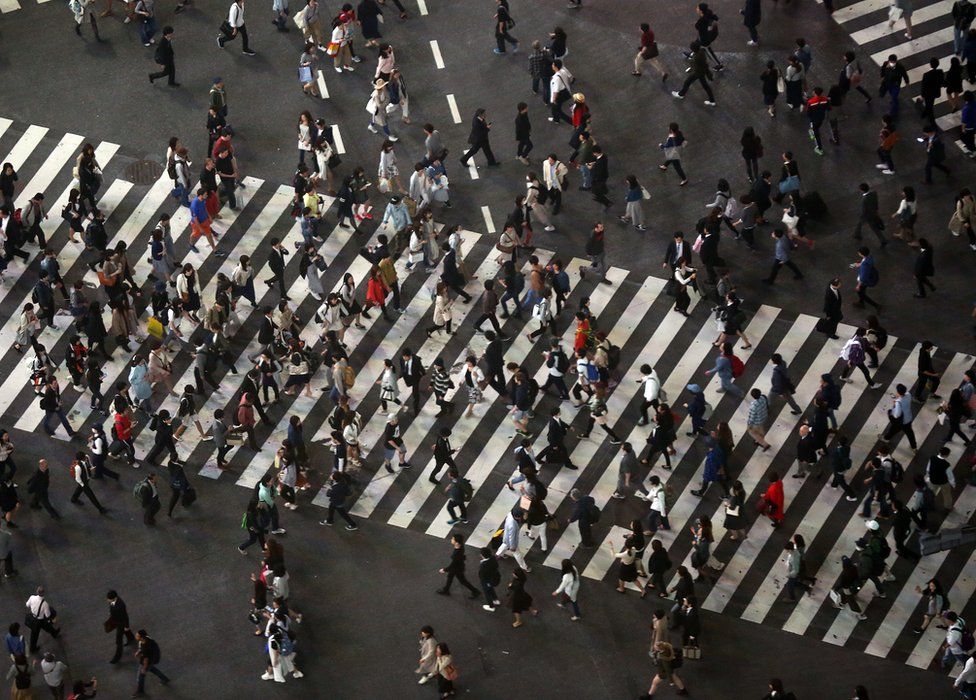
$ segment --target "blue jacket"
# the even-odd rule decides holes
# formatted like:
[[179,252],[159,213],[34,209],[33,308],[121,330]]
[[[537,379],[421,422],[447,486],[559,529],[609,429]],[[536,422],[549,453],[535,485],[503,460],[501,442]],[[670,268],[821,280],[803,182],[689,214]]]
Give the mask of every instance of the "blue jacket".
[[723,380],[726,381],[732,381],[733,377],[731,361],[729,358],[724,355],[719,355],[716,361],[715,365],[711,371]]
[[703,481],[707,482],[716,481],[719,477],[719,471],[725,466],[725,457],[724,452],[720,446],[715,444],[706,455],[704,470]]
[[961,119],[963,126],[967,129],[972,130],[976,129],[976,100],[974,100],[964,104],[961,113]]
[[874,260],[872,255],[867,255],[861,262],[858,269],[858,282],[863,286],[874,286],[876,283],[876,273]]
[[694,394],[691,400],[688,404],[689,415],[696,419],[700,419],[704,417],[706,402],[703,393],[699,392],[699,393]]
[[199,224],[203,224],[210,218],[206,208],[206,200],[200,200],[199,197],[194,197],[191,202],[190,205],[191,218]]
[[629,188],[625,196],[625,202],[631,202],[640,201],[643,197],[642,191],[640,187],[636,187],[634,188]]
[[789,253],[792,245],[790,240],[785,234],[776,240],[775,247],[775,260],[779,262],[785,262],[789,261]]

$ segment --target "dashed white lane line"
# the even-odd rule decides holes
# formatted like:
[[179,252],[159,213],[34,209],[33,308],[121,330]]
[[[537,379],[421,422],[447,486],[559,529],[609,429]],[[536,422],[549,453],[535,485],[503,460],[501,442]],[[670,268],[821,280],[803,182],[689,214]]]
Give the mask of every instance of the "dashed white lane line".
[[428,11],[427,6],[425,0],[417,0],[419,9],[420,15],[424,16],[428,15]]
[[435,64],[437,69],[444,69],[445,66],[437,40],[431,40],[430,43],[431,48],[434,58]]
[[480,178],[478,172],[477,167],[474,163],[469,161],[468,169],[471,179],[476,180]]
[[346,153],[338,125],[334,124],[332,127],[333,137],[335,142],[336,152],[341,155]]
[[454,123],[459,124],[462,122],[461,117],[454,94],[448,94],[446,96]]
[[490,210],[488,206],[482,206],[481,209],[486,226],[486,229],[489,234],[492,234],[496,232],[496,230],[491,214]]

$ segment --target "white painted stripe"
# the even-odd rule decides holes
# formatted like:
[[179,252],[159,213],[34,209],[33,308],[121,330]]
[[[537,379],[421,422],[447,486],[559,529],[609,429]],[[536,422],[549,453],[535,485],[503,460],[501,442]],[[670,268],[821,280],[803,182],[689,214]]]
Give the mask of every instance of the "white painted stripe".
[[[400,472],[391,475],[381,468],[374,475],[352,508],[352,512],[363,517],[369,517],[393,484]],[[434,427],[436,400],[431,394],[421,408],[420,414],[414,418],[402,437],[408,451],[418,444]],[[367,424],[359,437],[363,455],[372,449],[378,441],[382,433],[384,423],[380,418]],[[460,365],[469,353],[480,357],[482,350],[475,347],[479,338],[475,335],[452,363],[445,360],[445,368],[450,372],[452,367]],[[468,309],[465,316],[469,315],[479,306],[478,287],[483,288],[483,281],[471,278],[466,285],[465,290],[474,297],[471,304],[465,305]],[[494,254],[490,253],[474,275],[483,279],[496,273],[498,268]],[[422,359],[439,354],[440,348],[433,345],[431,338],[415,354]],[[554,253],[537,249],[536,253],[541,261],[549,259]],[[457,388],[453,397],[464,396],[465,391],[459,381],[455,381]],[[485,391],[485,396],[490,397],[494,391],[489,386]],[[319,432],[324,439],[325,430]],[[419,479],[426,478],[422,474]]]
[[447,94],[446,98],[448,102],[452,117],[455,124],[460,124],[462,120],[460,114],[454,94]]
[[9,119],[0,117],[0,138],[4,135],[13,123],[13,121]]
[[[949,550],[923,557],[914,568],[910,576],[901,583],[901,591],[865,649],[866,653],[881,657],[886,657],[916,610],[920,596],[915,590],[916,586],[923,588],[929,579],[936,577],[939,570],[949,553]],[[941,524],[940,529],[961,527],[967,524],[969,518],[976,506],[976,488],[967,484],[956,501],[952,510]],[[934,641],[931,649],[935,649],[944,641],[945,633],[937,628],[937,624],[933,623],[923,634],[928,644]],[[924,653],[915,658],[924,658]],[[921,622],[919,617],[915,623]],[[956,590],[954,585],[950,590]]]
[[[928,668],[937,655],[941,655],[942,651],[941,646],[945,639],[945,633],[932,624],[921,637],[906,661],[908,665],[924,669]],[[976,591],[976,577],[973,573],[976,569],[976,551],[975,549],[962,569],[959,576],[948,588],[948,595],[958,603],[952,606],[954,610],[962,610],[971,599]],[[957,662],[954,667],[952,675],[956,675],[961,669],[961,665]],[[964,493],[960,497],[960,502],[965,495],[967,503],[971,497]],[[973,491],[973,486],[967,485],[965,491]]]
[[482,206],[481,209],[485,223],[487,232],[490,234],[496,233],[496,229],[492,218],[490,210],[488,206]]
[[[777,416],[770,425],[765,438],[772,448],[764,453],[757,448],[749,458],[742,474],[738,477],[748,494],[755,488],[785,443],[797,429],[800,417],[793,417],[784,401]],[[722,612],[748,571],[765,540],[753,534],[758,526],[754,524],[747,540],[741,543],[703,604],[709,610]],[[803,379],[797,383],[795,400],[803,407],[811,402],[818,388],[821,375],[832,370],[837,362],[837,351],[842,343],[836,341],[820,349],[814,362],[805,373]],[[792,326],[777,351],[789,364],[815,329],[817,318],[801,315]],[[728,423],[736,443],[745,438],[747,413],[739,410]],[[712,516],[715,541],[720,543],[725,534],[724,523],[724,506],[720,504]],[[844,414],[856,401],[847,395],[837,416],[838,422],[842,422]],[[772,364],[768,362],[760,378],[764,385],[771,385]],[[684,524],[671,522],[678,533]],[[682,495],[694,499],[693,495],[687,492]]]
[[15,170],[20,169],[26,160],[37,146],[39,145],[48,131],[47,128],[34,125],[30,125],[12,149],[0,163],[0,164],[9,162],[13,165]]
[[346,153],[345,147],[342,139],[338,124],[333,124],[332,127],[333,138],[334,138],[336,152],[341,155]]
[[445,66],[437,40],[431,40],[430,45],[433,55],[435,63],[437,69],[444,69]]
[[[511,468],[501,460],[512,460],[512,453],[518,443],[518,435],[507,414],[498,425],[480,453],[462,474],[470,480],[476,495],[496,465],[502,464],[501,468],[504,472]],[[406,528],[433,489],[426,477],[433,471],[434,463],[432,459],[423,472],[424,478],[417,481],[411,490],[411,494],[418,490],[425,492],[423,500],[413,503],[414,511],[397,509],[389,523]],[[591,298],[593,310],[603,311],[627,276],[627,271],[612,267],[607,272],[607,278],[614,282],[613,287],[600,286]],[[512,355],[510,362],[522,363],[531,351],[540,352],[545,345],[528,339],[522,332],[505,355]],[[446,523],[449,517],[446,502],[427,530],[427,534],[436,537],[448,537],[452,527]],[[477,420],[462,417],[455,428],[457,444],[464,444],[476,431],[481,421],[481,415]],[[626,318],[622,315],[619,320],[627,330],[616,335],[628,337],[637,326],[639,319]],[[571,347],[576,333],[575,324],[571,323],[562,337],[563,345]],[[510,509],[519,498],[504,486],[500,497]],[[493,523],[487,521],[486,530],[493,532],[505,517],[507,509],[503,509],[500,518]],[[542,385],[548,372],[544,365],[535,372],[535,379]],[[602,442],[604,435],[602,430],[594,442]],[[603,323],[608,319],[601,315]],[[418,489],[420,482],[426,483]]]
[[[865,532],[864,520],[859,518],[859,508],[850,520],[846,528],[837,539],[830,553],[817,569],[809,561],[807,569],[810,575],[825,583],[823,587],[816,588],[811,595],[802,596],[782,629],[795,634],[804,634],[821,606],[827,598],[828,582],[835,582],[841,571],[841,556],[852,550],[854,540]],[[877,435],[888,425],[887,410],[891,404],[891,397],[897,384],[902,383],[910,386],[916,377],[919,347],[917,344],[890,384],[881,394],[877,404],[851,444],[851,458],[854,465],[863,465],[877,441]],[[839,501],[841,492],[824,488],[814,505],[807,513],[817,515],[825,511],[823,518],[827,517]],[[910,460],[902,456],[900,461],[907,466]],[[889,346],[894,342],[889,338]],[[824,510],[817,512],[818,506]]]
[[473,157],[468,163],[468,171],[470,176],[472,180],[476,180],[480,178],[478,173],[477,166],[473,162]]
[[[850,615],[838,615],[825,636],[824,641],[840,646],[844,645],[853,632],[857,621],[855,617]],[[927,436],[938,426],[936,413],[934,409],[935,404],[929,403],[931,410],[923,405],[917,405],[917,410],[913,425],[919,444],[923,444]],[[961,354],[956,354],[942,376],[952,379],[950,386],[962,378],[962,374],[972,366],[972,358]],[[900,609],[897,605],[888,612],[885,622],[891,622],[893,627],[900,619],[899,631],[908,621],[909,616],[914,610],[914,604],[907,610],[904,604]],[[907,440],[901,439],[895,452],[895,457],[907,467],[914,457],[907,445]],[[932,576],[927,576],[916,583],[912,583],[908,593],[915,597],[914,585],[921,585]],[[962,524],[966,521],[971,513],[971,509],[967,509]],[[907,580],[903,586],[903,593],[909,588]],[[940,428],[939,433],[944,432],[945,428]],[[892,545],[892,550],[896,557],[895,549]],[[924,574],[917,573],[918,578]],[[950,527],[945,524],[941,527]]]
[[7,13],[21,9],[21,7],[18,0],[0,0],[0,12]]
[[879,66],[884,63],[889,55],[894,54],[901,60],[914,55],[936,48],[947,43],[951,44],[953,37],[953,30],[951,26],[926,35],[920,36],[892,47],[873,53],[870,58]]
[[[644,322],[655,300],[663,291],[664,281],[655,277],[649,277],[644,282],[611,329],[608,336],[615,346],[622,347],[627,343],[636,329]],[[495,529],[501,524],[519,497],[504,486],[495,497],[472,534],[475,539],[471,546],[482,546],[487,543]],[[492,470],[497,459],[483,465],[480,457],[474,463],[471,472],[479,471],[480,483],[473,480],[476,493]],[[634,373],[634,368],[644,361],[638,353],[627,376],[620,381],[610,398],[610,402],[619,394],[627,392],[631,384],[627,378]],[[444,525],[444,517],[439,517],[428,529],[428,534],[447,535]],[[605,433],[600,430],[592,440],[581,440],[579,444],[593,445],[596,451],[605,439]],[[575,324],[571,324],[563,339],[564,347],[572,348],[575,332]],[[537,455],[547,444],[544,429],[537,438],[533,447]],[[543,363],[534,378],[542,385],[548,374],[548,370]],[[612,411],[617,408],[608,402],[611,418],[619,420],[619,414]],[[577,478],[579,471],[561,469],[556,478],[568,470]],[[585,461],[576,462],[574,449],[573,459],[582,469],[587,465]],[[571,409],[564,401],[564,414],[568,414]],[[565,422],[571,422],[574,416],[564,415]],[[609,325],[601,318],[601,326]],[[446,507],[440,515],[446,516]],[[553,468],[540,465],[544,470]],[[600,305],[592,307],[600,310]],[[554,492],[551,485],[549,491]]]
[[317,82],[320,93],[322,99],[327,99],[330,97],[326,83],[324,73],[320,68],[317,72]]
[[428,15],[428,11],[427,6],[425,0],[417,0],[419,9],[420,15],[424,16]]
[[[885,37],[894,34],[903,34],[905,26],[901,19],[895,23],[894,28],[889,28],[887,16],[883,21],[858,31],[851,33],[851,38],[858,44],[862,45]],[[941,18],[951,19],[950,13],[954,0],[941,0],[936,3],[914,11],[911,18],[913,26],[919,26],[924,22]]]
[[45,191],[61,169],[72,157],[84,140],[82,136],[68,133],[64,136],[48,156],[29,182],[25,184],[15,202],[15,207],[23,207],[35,193]]
[[830,15],[837,23],[841,24],[877,11],[888,8],[891,4],[891,0],[862,0],[843,8],[837,9]]
[[[667,396],[676,398],[710,350],[714,349],[711,345],[715,335],[714,323],[710,315],[690,345],[682,354],[682,358],[667,378],[660,377]],[[642,362],[654,367],[677,333],[686,322],[685,318],[671,309],[639,355]],[[546,566],[559,568],[563,559],[571,557],[580,542],[579,527],[569,527],[562,534],[545,561]],[[549,494],[555,498],[546,504],[551,512],[555,512],[561,500],[566,498],[580,474],[562,469],[549,485]],[[572,462],[586,465],[595,456],[598,445],[591,441],[581,441],[571,454]],[[624,411],[633,396],[624,391],[615,391],[606,404],[611,415],[618,416]],[[651,431],[649,427],[635,426],[627,439],[633,445],[643,445]],[[618,386],[632,386],[639,378],[639,365],[634,365]],[[696,306],[701,299],[695,295],[692,302]],[[601,477],[601,481],[612,478],[605,473]]]

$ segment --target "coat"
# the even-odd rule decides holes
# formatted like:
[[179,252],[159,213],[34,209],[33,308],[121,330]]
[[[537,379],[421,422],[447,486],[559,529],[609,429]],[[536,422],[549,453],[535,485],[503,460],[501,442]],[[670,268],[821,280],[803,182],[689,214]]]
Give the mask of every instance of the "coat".
[[148,372],[148,367],[144,364],[140,364],[131,368],[129,373],[128,380],[131,387],[133,397],[139,401],[147,400],[152,396],[152,389],[147,376]]
[[743,25],[747,27],[755,27],[759,25],[761,21],[761,0],[745,0],[745,4],[742,11],[743,19]]

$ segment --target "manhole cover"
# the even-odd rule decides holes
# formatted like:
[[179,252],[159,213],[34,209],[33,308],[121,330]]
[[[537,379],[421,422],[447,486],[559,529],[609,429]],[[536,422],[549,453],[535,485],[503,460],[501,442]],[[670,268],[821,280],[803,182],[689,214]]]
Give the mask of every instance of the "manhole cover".
[[148,160],[140,160],[132,163],[125,168],[123,176],[125,180],[137,185],[150,185],[157,181],[162,174],[164,169],[162,165],[154,161]]

